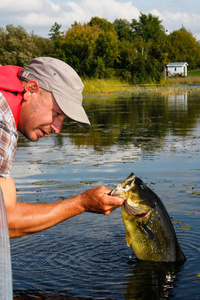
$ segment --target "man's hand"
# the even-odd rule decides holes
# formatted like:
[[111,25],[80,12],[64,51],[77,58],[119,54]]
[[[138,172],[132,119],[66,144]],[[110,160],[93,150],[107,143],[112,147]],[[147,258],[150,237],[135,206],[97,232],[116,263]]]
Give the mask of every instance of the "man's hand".
[[95,213],[103,214],[107,215],[109,214],[114,210],[122,205],[124,201],[122,198],[110,196],[108,194],[111,190],[103,186],[99,186],[88,190],[82,194],[82,204],[85,210],[85,211]]

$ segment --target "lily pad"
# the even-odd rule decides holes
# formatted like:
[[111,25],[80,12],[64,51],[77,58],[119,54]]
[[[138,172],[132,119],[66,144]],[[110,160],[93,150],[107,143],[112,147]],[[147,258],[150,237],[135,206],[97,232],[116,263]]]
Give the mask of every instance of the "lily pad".
[[61,183],[60,181],[52,180],[43,180],[39,181],[36,181],[31,184],[38,185],[53,185]]
[[184,191],[180,191],[186,193],[187,195],[191,195],[200,196],[200,192],[196,192],[187,190],[182,190]]
[[94,183],[97,183],[97,181],[81,181],[79,182],[83,183],[87,185],[90,185]]
[[181,225],[180,225],[180,228],[185,229],[189,229],[187,230],[191,229],[191,226]]
[[194,195],[199,196],[200,196],[200,192],[193,192]]
[[179,221],[172,221],[173,224],[181,224],[181,222]]
[[61,185],[60,185],[56,188],[63,189],[77,189],[82,187],[82,184],[63,184]]

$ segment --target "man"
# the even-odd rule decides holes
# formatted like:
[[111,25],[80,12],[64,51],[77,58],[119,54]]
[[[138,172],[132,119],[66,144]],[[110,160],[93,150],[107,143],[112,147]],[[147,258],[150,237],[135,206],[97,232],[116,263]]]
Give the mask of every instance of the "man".
[[79,195],[57,202],[49,204],[30,204],[17,202],[16,190],[14,182],[11,176],[11,168],[15,155],[18,135],[17,130],[27,138],[32,141],[36,141],[40,138],[52,133],[59,134],[64,120],[70,118],[86,126],[90,125],[89,120],[82,106],[82,97],[83,83],[77,74],[69,65],[55,58],[41,57],[32,60],[27,68],[23,68],[14,66],[4,66],[0,67],[0,185],[3,193],[6,209],[10,237],[17,237],[36,232],[46,229],[74,216],[84,212],[88,212],[99,213],[107,215],[115,209],[123,204],[122,198],[108,196],[110,189],[102,186],[90,189]]

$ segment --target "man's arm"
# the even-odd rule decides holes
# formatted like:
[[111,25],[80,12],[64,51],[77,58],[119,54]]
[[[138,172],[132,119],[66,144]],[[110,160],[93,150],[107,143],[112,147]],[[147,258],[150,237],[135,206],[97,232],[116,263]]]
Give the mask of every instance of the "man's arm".
[[99,213],[107,215],[115,209],[123,204],[123,199],[116,197],[112,197],[107,195],[111,190],[102,186],[90,189],[83,193],[73,197],[60,201],[48,204],[30,204],[17,202],[16,188],[12,178],[8,179],[0,178],[0,184],[3,193],[7,214],[9,233],[10,237],[17,237],[37,232],[46,229],[72,217],[84,212],[88,212]]

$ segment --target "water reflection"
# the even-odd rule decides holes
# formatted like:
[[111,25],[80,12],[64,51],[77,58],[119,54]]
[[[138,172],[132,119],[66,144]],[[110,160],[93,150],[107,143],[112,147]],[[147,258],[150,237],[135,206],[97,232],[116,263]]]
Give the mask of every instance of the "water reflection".
[[171,264],[161,265],[137,262],[131,249],[126,246],[125,233],[120,210],[115,211],[108,217],[89,214],[77,216],[42,233],[11,241],[14,285],[14,299],[86,299],[139,300],[143,299],[154,300],[171,298],[176,299],[196,299],[200,296],[198,279],[200,254],[199,240],[200,236],[199,219],[200,210],[198,193],[200,185],[199,175],[200,129],[200,96],[188,94],[182,98],[151,96],[113,96],[85,99],[85,107],[92,124],[91,128],[84,128],[71,121],[66,123],[60,136],[47,137],[36,143],[29,142],[20,136],[16,160],[13,169],[19,200],[34,203],[41,201],[48,203],[81,193],[88,188],[102,184],[113,188],[133,171],[147,183],[161,198],[174,222],[177,235],[187,259],[186,263],[181,267]]
[[[139,143],[143,147],[150,142],[151,144],[150,150],[159,148],[165,137],[172,133],[184,137],[190,135],[191,130],[195,128],[199,119],[200,111],[199,98],[190,97],[186,94],[178,95],[149,98],[141,97],[123,97],[119,96],[101,97],[96,100],[86,99],[84,105],[92,124],[91,128],[86,128],[79,126],[74,122],[70,121],[64,124],[62,134],[54,137],[55,146],[61,146],[65,144],[64,139],[66,135],[70,138],[70,143],[80,146],[90,146],[95,149],[99,150],[106,146],[111,146],[115,144],[126,144],[130,143],[137,146]],[[19,146],[27,146],[29,142],[22,137],[19,141]],[[158,139],[151,142],[151,139]]]
[[[82,300],[87,299],[83,297],[71,296],[62,295],[62,291],[58,291],[52,290],[50,289],[48,292],[44,293],[43,291],[33,290],[29,290],[25,292],[16,291],[17,296],[12,299],[15,300],[28,300],[39,299],[46,300],[44,299],[55,300]],[[57,295],[57,296],[55,295],[56,293]]]
[[[123,297],[115,295],[111,290],[110,292],[110,296],[106,297],[104,293],[104,299],[119,299],[131,300],[135,299],[148,300],[150,299],[155,300],[167,299],[173,295],[173,287],[175,283],[176,279],[176,275],[180,270],[180,266],[173,264],[161,264],[137,261],[132,267],[130,264],[129,272],[126,279],[126,283],[124,287],[124,293]],[[26,292],[15,291],[15,295],[14,300],[21,299],[19,300],[36,299],[50,299],[54,300],[63,299],[70,300],[74,299],[79,300],[88,299],[88,297],[80,297],[77,295],[65,290],[61,291],[62,290],[57,291],[54,289],[50,289],[46,291],[30,290],[24,291]],[[120,284],[119,282],[117,290],[120,290],[119,286]],[[95,299],[95,297],[91,297],[90,299]],[[103,299],[102,297],[96,299]]]
[[173,110],[176,109],[174,110],[187,111],[188,109],[188,94],[186,91],[185,93],[176,95],[170,95],[166,98],[168,98],[168,103],[169,109]]
[[185,94],[183,95],[174,96],[175,102],[172,110],[172,96],[169,96],[166,102],[166,97],[145,98],[135,97],[125,98],[119,97],[110,99],[99,99],[98,102],[87,103],[86,110],[88,110],[91,121],[94,125],[87,132],[81,128],[79,128],[80,136],[76,138],[69,134],[70,138],[78,145],[85,143],[88,145],[98,144],[103,146],[110,145],[117,142],[122,141],[126,143],[132,143],[140,137],[148,139],[152,137],[163,138],[170,133],[174,131],[175,127],[181,137],[190,134],[191,129],[195,127],[199,118],[200,110],[199,99],[190,99],[190,108],[188,111],[188,106],[184,104],[184,114],[182,108],[182,96],[186,104],[188,100]]
[[127,285],[126,292],[123,298],[127,300],[134,299],[145,299],[147,300],[152,299],[157,300],[170,298],[169,297],[176,279],[176,275],[181,268],[177,265],[169,263],[154,263],[138,261],[133,267],[127,279]]

